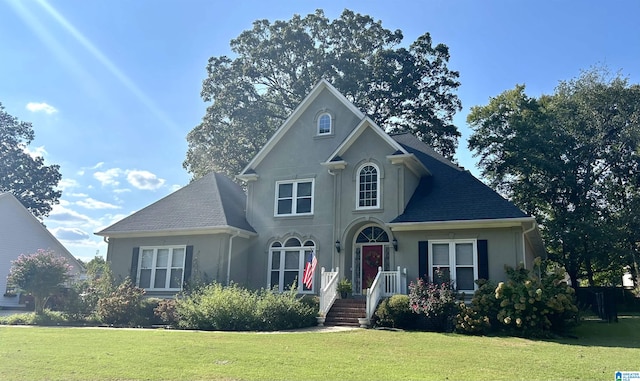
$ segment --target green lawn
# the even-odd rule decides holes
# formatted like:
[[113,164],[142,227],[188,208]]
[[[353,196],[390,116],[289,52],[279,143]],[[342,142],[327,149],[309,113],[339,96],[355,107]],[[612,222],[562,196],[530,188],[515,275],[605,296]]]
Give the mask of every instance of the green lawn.
[[289,333],[285,334],[241,333],[131,329],[61,328],[0,326],[0,380],[313,380],[420,380],[484,380],[545,379],[614,380],[615,370],[640,371],[640,317],[621,317],[619,323],[584,322],[575,332],[577,339],[543,341],[498,337],[478,337],[450,334],[365,330],[325,333]]

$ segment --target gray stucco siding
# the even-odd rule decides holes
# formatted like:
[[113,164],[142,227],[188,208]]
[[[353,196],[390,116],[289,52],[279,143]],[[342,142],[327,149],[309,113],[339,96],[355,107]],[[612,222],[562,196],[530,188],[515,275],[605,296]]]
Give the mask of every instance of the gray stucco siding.
[[[192,281],[215,281],[224,283],[226,278],[229,235],[225,234],[211,235],[172,236],[158,237],[122,238],[110,238],[108,248],[107,259],[117,280],[122,280],[130,275],[133,251],[134,247],[155,246],[176,246],[180,245],[193,246]],[[245,262],[232,263],[232,267],[237,274],[244,271]],[[242,244],[238,243],[241,238],[234,238],[234,248],[240,249],[240,255],[242,255]]]
[[505,280],[504,265],[515,267],[523,262],[522,228],[492,228],[488,229],[442,230],[415,232],[393,232],[399,243],[399,250],[395,254],[395,265],[407,269],[408,281],[414,280],[419,277],[418,250],[418,242],[422,241],[445,240],[459,240],[470,239],[487,241],[488,251],[489,279],[499,282]]

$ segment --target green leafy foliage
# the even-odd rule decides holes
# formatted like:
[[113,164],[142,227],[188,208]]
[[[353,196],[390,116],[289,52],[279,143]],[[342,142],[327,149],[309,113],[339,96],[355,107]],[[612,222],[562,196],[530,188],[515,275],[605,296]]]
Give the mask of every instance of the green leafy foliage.
[[574,301],[574,290],[565,282],[563,270],[557,267],[550,271],[546,272],[541,271],[541,262],[539,257],[536,261],[536,267],[531,271],[521,266],[515,269],[506,267],[507,281],[498,283],[497,286],[491,282],[483,283],[474,295],[470,307],[461,307],[460,312],[456,317],[456,329],[461,332],[468,333],[485,333],[489,327],[493,330],[525,337],[545,337],[551,334],[562,334],[576,321],[578,311]]
[[397,294],[383,300],[376,309],[374,323],[377,326],[407,329],[416,328],[418,314],[413,313],[409,305],[410,300],[408,295],[401,295]]
[[305,327],[314,325],[317,310],[310,306],[310,302],[303,302],[297,297],[295,289],[279,294],[271,290],[250,291],[235,285],[226,287],[218,283],[214,283],[195,291],[186,297],[177,299],[174,317],[178,317],[178,327],[189,329],[237,331],[260,330],[278,330]]
[[117,288],[108,295],[99,299],[96,312],[99,318],[103,323],[115,325],[135,325],[139,322],[141,305],[142,300],[145,290],[138,287],[127,277]]
[[321,9],[304,17],[296,15],[290,20],[270,22],[266,20],[255,21],[252,29],[243,32],[230,43],[235,59],[224,56],[210,58],[207,67],[208,76],[204,79],[201,95],[206,102],[211,102],[201,123],[190,132],[187,138],[189,146],[184,166],[196,179],[213,170],[233,175],[241,171],[320,79],[326,79],[381,127],[394,132],[409,131],[447,157],[453,158],[460,134],[452,121],[454,113],[461,109],[461,104],[455,92],[459,86],[458,72],[448,69],[449,51],[445,44],[433,45],[429,32],[424,34],[406,48],[397,48],[403,38],[401,30],[392,31],[383,28],[380,21],[346,10],[335,20],[327,19]]
[[61,178],[58,165],[45,166],[43,156],[32,157],[25,149],[35,137],[31,123],[23,122],[7,113],[0,102],[0,164],[0,193],[10,192],[35,216],[39,218],[47,216],[53,205],[57,204],[62,192],[55,189]]
[[34,297],[36,314],[42,314],[47,300],[50,296],[60,292],[62,286],[70,277],[69,272],[71,268],[66,259],[57,255],[53,251],[40,249],[36,253],[30,254],[21,254],[16,260],[12,261],[12,266],[8,278],[8,282],[29,293]]
[[637,275],[640,256],[640,150],[640,84],[629,85],[625,78],[610,75],[605,68],[595,68],[581,74],[577,79],[560,82],[554,93],[536,98],[525,95],[525,86],[517,86],[491,99],[488,105],[472,107],[467,120],[474,131],[469,140],[469,146],[480,159],[479,164],[484,178],[494,187],[520,207],[538,218],[551,258],[565,267],[575,287],[579,284],[578,278],[586,279],[590,286],[620,284],[622,269],[627,266]]
[[59,309],[65,313],[69,319],[74,320],[79,322],[91,317],[97,310],[99,300],[109,296],[115,289],[115,282],[113,274],[108,263],[101,257],[96,257],[86,264],[86,271],[87,279],[76,282],[67,291],[60,301]]

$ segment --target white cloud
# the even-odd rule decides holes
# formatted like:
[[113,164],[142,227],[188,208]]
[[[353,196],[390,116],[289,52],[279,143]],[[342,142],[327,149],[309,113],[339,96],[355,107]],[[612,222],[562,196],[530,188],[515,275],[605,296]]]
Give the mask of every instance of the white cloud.
[[88,194],[84,193],[67,193],[66,195],[72,196],[73,197],[84,198],[88,197]]
[[114,189],[113,192],[118,194],[122,193],[131,192],[131,189],[125,188],[122,188],[118,189]]
[[99,181],[101,182],[102,186],[110,185],[111,186],[117,186],[121,183],[117,179],[124,171],[119,168],[112,168],[102,172],[95,172],[93,176]]
[[76,202],[76,204],[83,207],[87,209],[120,209],[120,206],[115,205],[100,201],[96,200],[92,198],[86,198],[85,200],[81,200]]
[[90,239],[92,236],[81,229],[77,228],[58,227],[51,230],[55,237],[62,241],[84,241]]
[[58,184],[57,188],[63,191],[73,188],[75,188],[79,186],[79,184],[76,180],[72,179],[61,179]]
[[159,178],[154,174],[150,172],[142,170],[131,170],[127,172],[127,179],[129,183],[133,186],[138,189],[147,190],[155,190],[161,188],[164,184],[166,180]]
[[95,221],[86,215],[82,214],[58,204],[53,206],[51,211],[47,219],[61,223],[70,223],[72,224],[77,223],[90,224],[94,225]]
[[171,186],[171,192],[174,192],[182,188],[184,186],[177,184],[175,184]]
[[27,146],[21,146],[24,152],[31,156],[32,158],[43,157],[48,153],[45,148],[44,146],[37,147],[33,147],[31,148]]
[[58,112],[58,110],[54,107],[44,102],[40,103],[33,102],[29,102],[26,106],[27,110],[31,111],[32,112],[43,112],[47,114],[52,114]]

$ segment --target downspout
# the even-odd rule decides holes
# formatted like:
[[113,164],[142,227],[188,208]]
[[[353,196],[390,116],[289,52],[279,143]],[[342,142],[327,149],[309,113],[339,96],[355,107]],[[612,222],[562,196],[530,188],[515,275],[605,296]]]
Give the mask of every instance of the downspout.
[[230,236],[229,240],[228,257],[227,268],[226,285],[229,286],[230,284],[231,258],[232,254],[233,240],[234,238],[239,236],[241,231],[237,230],[236,231],[236,232]]
[[523,264],[525,269],[527,268],[526,257],[526,247],[525,243],[526,235],[537,228],[537,224],[536,220],[532,223],[532,227],[528,229],[523,231],[523,236],[522,234],[523,242],[522,240],[523,260]]

